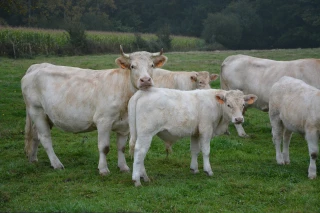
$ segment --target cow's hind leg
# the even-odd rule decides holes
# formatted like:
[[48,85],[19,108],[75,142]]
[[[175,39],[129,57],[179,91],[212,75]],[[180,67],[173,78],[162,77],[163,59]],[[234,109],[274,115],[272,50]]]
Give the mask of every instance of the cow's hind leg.
[[308,172],[308,177],[311,179],[315,179],[317,175],[316,174],[316,170],[317,170],[316,166],[316,162],[319,152],[318,140],[319,136],[317,130],[312,130],[314,131],[310,131],[306,132],[305,139],[307,140],[308,144],[309,153],[310,157],[310,162]]
[[289,149],[290,142],[292,134],[292,132],[288,130],[285,128],[284,127],[283,136],[283,149],[282,153],[284,164],[290,164]]
[[283,155],[281,151],[281,144],[283,136],[284,127],[279,115],[272,115],[272,113],[269,113],[271,125],[272,127],[273,142],[275,146],[276,152],[276,159],[278,164],[282,164],[283,166],[284,162]]
[[36,157],[38,140],[39,139],[47,154],[49,158],[51,165],[54,169],[63,169],[64,167],[56,155],[53,149],[50,130],[51,129],[51,125],[49,119],[48,121],[47,115],[44,114],[43,110],[35,109],[32,111],[31,109],[30,115],[33,119],[36,130],[38,134],[38,139],[34,136],[35,139],[33,145],[33,150],[31,154],[31,156]]
[[121,171],[125,172],[129,172],[130,170],[130,169],[127,165],[125,157],[125,147],[128,137],[128,135],[122,135],[118,133],[117,136],[117,140],[118,158],[118,166],[120,170]]
[[146,182],[150,180],[149,179],[146,173],[144,162],[145,157],[149,149],[151,144],[152,138],[151,136],[143,136],[145,137],[138,136],[137,139],[135,147],[134,156],[133,171],[132,175],[132,179],[135,183],[135,186],[141,186],[140,178],[144,178],[142,179]]

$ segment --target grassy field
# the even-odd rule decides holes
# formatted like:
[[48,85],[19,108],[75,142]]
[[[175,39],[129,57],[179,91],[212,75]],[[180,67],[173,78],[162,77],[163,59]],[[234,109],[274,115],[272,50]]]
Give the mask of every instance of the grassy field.
[[[24,153],[24,140],[25,106],[21,95],[20,80],[29,66],[35,63],[48,62],[56,64],[96,69],[100,69],[116,67],[114,61],[119,55],[110,55],[65,57],[39,57],[32,59],[15,60],[0,57],[0,212],[320,212],[320,188],[319,179],[309,180],[307,176],[309,161],[307,145],[302,136],[294,133],[290,147],[291,165],[281,166],[276,164],[274,148],[271,137],[271,130],[267,113],[252,109],[247,111],[244,127],[250,138],[239,138],[233,126],[230,126],[231,136],[218,136],[211,140],[210,162],[214,173],[214,177],[208,177],[202,172],[195,175],[189,171],[190,160],[189,139],[183,139],[174,145],[172,154],[166,159],[164,144],[158,138],[154,138],[145,161],[146,169],[151,181],[150,183],[142,183],[143,187],[135,188],[131,178],[131,173],[118,172],[116,152],[115,135],[112,136],[111,149],[107,158],[111,175],[104,177],[100,176],[97,169],[98,163],[97,132],[77,134],[65,133],[53,127],[52,136],[55,152],[65,166],[65,170],[53,170],[44,149],[40,146],[38,156],[39,162],[35,164],[29,163]],[[165,54],[169,59],[164,68],[172,70],[206,70],[212,73],[219,73],[221,63],[227,56],[240,53],[260,57],[281,60],[288,60],[302,58],[320,58],[320,49],[296,49],[288,50],[236,51],[206,52],[177,52]],[[128,165],[132,168],[133,159],[127,154]],[[219,88],[219,80],[212,84],[212,88]],[[202,171],[202,160],[199,156],[200,171]]]

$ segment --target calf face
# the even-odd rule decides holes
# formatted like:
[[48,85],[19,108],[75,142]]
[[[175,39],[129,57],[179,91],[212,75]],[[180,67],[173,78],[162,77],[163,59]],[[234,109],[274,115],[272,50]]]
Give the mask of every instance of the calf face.
[[120,50],[122,56],[116,59],[116,62],[121,68],[130,70],[130,75],[131,81],[133,85],[136,89],[147,89],[153,85],[152,74],[153,76],[153,69],[157,67],[158,68],[164,65],[167,60],[167,57],[162,55],[163,51],[156,53],[152,53],[141,51],[143,52],[137,52],[129,54],[125,54],[120,45]]
[[224,93],[218,94],[216,95],[216,99],[221,105],[222,103],[223,111],[226,115],[227,114],[233,124],[240,124],[244,122],[244,118],[242,114],[245,104],[252,104],[257,100],[257,96],[252,94],[246,95],[244,95],[242,91],[238,90],[231,90]]
[[212,88],[210,86],[210,82],[214,81],[220,76],[216,74],[210,74],[210,73],[206,71],[202,71],[197,73],[196,81],[197,85],[196,88],[199,89],[208,89]]

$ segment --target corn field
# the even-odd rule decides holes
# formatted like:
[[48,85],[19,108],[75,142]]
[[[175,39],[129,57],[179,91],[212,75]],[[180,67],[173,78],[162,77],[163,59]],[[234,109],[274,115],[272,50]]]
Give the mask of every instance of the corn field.
[[[70,49],[69,36],[67,32],[62,30],[53,30],[29,28],[22,28],[0,27],[0,56],[6,56],[14,58],[19,58],[24,57],[29,58],[38,55],[68,55],[68,49]],[[90,47],[95,47],[95,49],[89,52],[93,54],[106,53],[114,53],[119,51],[119,46],[121,43],[127,52],[132,52],[137,50],[137,47],[135,43],[136,39],[135,35],[132,33],[105,32],[87,31],[86,34]],[[204,45],[204,41],[198,38],[179,36],[171,36],[172,40],[172,46],[171,51],[182,51],[199,50]],[[141,34],[141,38],[147,41],[157,40],[155,34]]]

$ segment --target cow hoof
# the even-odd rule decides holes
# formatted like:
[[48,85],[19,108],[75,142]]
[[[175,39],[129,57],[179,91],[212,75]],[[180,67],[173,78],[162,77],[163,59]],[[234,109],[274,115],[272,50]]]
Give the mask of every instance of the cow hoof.
[[142,186],[140,181],[134,181],[134,183],[135,187],[139,187]]
[[209,176],[213,176],[213,172],[211,171],[207,172],[209,171],[205,171],[205,173]]
[[60,169],[64,169],[64,166],[61,164],[57,165],[51,165],[53,168],[59,170]]
[[101,176],[106,176],[110,174],[110,171],[107,169],[103,169],[105,170],[100,170],[99,172]]
[[144,182],[150,182],[150,178],[149,180],[148,176],[143,176],[140,178],[142,178]]
[[238,136],[241,136],[239,137],[245,138],[249,138],[250,136],[246,134],[242,134]]
[[316,175],[308,175],[308,178],[311,180],[316,179]]
[[119,167],[120,171],[126,173],[130,172],[130,168],[126,165],[125,166]]
[[194,174],[200,173],[199,172],[199,170],[197,169],[190,169],[190,171]]

